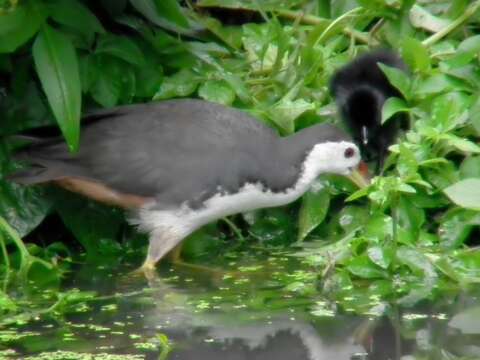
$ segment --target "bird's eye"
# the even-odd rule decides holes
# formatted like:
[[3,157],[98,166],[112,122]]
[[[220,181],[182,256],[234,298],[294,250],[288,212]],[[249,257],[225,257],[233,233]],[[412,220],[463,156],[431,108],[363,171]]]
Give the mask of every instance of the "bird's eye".
[[344,153],[345,158],[350,158],[354,156],[355,154],[355,149],[350,147],[346,149]]

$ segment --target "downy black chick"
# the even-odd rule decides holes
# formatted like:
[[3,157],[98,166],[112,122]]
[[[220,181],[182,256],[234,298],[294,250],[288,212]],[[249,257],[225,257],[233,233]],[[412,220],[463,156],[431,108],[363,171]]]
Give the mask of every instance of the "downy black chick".
[[408,117],[402,113],[397,114],[383,125],[381,124],[382,110],[385,101],[390,97],[402,97],[401,93],[393,86],[389,82],[386,76],[378,65],[380,63],[406,71],[405,63],[394,52],[386,50],[377,50],[360,56],[336,72],[333,77],[330,86],[330,90],[336,101],[342,119],[345,123],[355,141],[359,145],[364,161],[376,161],[376,172],[381,171],[388,151],[388,147],[393,143],[400,129],[406,129],[408,125]]

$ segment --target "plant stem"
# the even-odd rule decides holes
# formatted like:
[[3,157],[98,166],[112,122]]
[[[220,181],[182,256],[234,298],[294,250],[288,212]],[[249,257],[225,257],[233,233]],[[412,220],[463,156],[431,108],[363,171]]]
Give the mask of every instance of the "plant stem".
[[[324,33],[347,15],[350,16],[360,8],[357,8],[343,15],[339,18],[333,21],[329,19],[321,18],[313,15],[307,14],[302,13],[304,12],[282,9],[276,10],[275,13],[279,16],[288,19],[296,21],[300,20],[300,23],[310,25],[317,25],[324,24],[326,29]],[[347,35],[352,37],[359,42],[367,44],[371,43],[374,45],[369,36],[359,31],[345,27],[342,31]],[[321,37],[324,37],[323,32]]]
[[453,21],[448,25],[444,28],[423,41],[422,44],[427,47],[431,46],[450,33],[467,20],[474,15],[476,11],[480,8],[480,0],[477,1],[470,5],[463,14]]
[[29,254],[28,250],[23,242],[17,233],[6,221],[3,217],[0,217],[0,231],[3,230],[10,239],[14,242],[20,253],[20,269],[24,267],[25,262],[28,262],[28,258],[30,257],[30,252]]
[[244,243],[245,239],[241,233],[240,229],[229,219],[225,217],[223,220],[230,228],[235,234],[240,241]]

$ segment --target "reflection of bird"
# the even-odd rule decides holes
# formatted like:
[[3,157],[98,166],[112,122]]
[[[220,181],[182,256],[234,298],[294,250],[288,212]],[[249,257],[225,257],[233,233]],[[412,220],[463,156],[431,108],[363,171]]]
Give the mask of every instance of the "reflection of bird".
[[339,70],[334,76],[331,82],[330,89],[340,109],[341,115],[347,126],[350,130],[355,141],[359,144],[363,158],[368,160],[377,159],[377,170],[382,169],[388,146],[392,144],[400,128],[406,128],[406,118],[404,114],[398,114],[383,125],[381,124],[382,110],[383,105],[388,97],[402,97],[399,91],[389,83],[388,79],[378,65],[380,63],[401,69],[405,68],[401,59],[393,52],[382,50],[368,53],[359,57]]
[[32,143],[17,152],[16,159],[28,162],[31,166],[10,176],[13,181],[26,185],[52,181],[68,189],[107,203],[133,209],[135,222],[144,230],[151,234],[148,255],[144,267],[152,268],[156,262],[175,247],[188,235],[206,223],[236,213],[260,208],[277,206],[291,202],[302,195],[320,173],[334,173],[346,175],[360,162],[359,151],[343,132],[331,125],[323,124],[313,126],[287,138],[279,138],[275,132],[243,112],[205,101],[187,99],[120,107],[99,112],[86,117],[78,153],[72,155],[60,138],[28,138]]

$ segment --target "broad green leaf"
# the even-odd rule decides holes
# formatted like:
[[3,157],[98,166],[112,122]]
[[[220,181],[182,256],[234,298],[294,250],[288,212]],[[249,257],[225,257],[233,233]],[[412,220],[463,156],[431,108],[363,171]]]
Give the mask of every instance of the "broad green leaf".
[[465,93],[453,91],[448,93],[437,96],[432,103],[432,116],[429,124],[440,132],[445,132],[453,129],[460,125],[462,121],[464,113],[466,117],[466,110],[470,104],[469,98]]
[[399,146],[399,155],[396,168],[397,168],[399,174],[403,179],[407,178],[411,178],[417,175],[418,169],[418,163],[416,158],[414,152],[405,145],[401,143]]
[[424,29],[430,32],[439,32],[451,23],[451,21],[434,15],[425,8],[417,4],[412,6],[410,13],[410,20],[413,26],[419,28]]
[[80,127],[81,95],[81,87],[78,62],[75,49],[70,41],[66,36],[50,27],[45,25],[37,37],[33,46],[33,56],[37,73],[39,77],[53,113],[59,125],[71,151],[77,151],[79,145]]
[[155,4],[157,8],[159,14],[164,17],[169,21],[178,25],[184,28],[188,28],[188,21],[181,9],[177,0],[155,0]]
[[448,65],[452,68],[458,68],[466,65],[475,58],[480,51],[480,35],[476,35],[465,38],[465,40],[461,42],[453,57],[447,61]]
[[428,257],[427,257],[417,249],[403,246],[397,250],[396,257],[400,262],[407,266],[415,273],[425,276],[426,285],[431,286],[436,279],[437,278],[437,274],[433,265]]
[[97,46],[95,50],[97,54],[108,54],[119,58],[127,62],[137,66],[141,66],[145,65],[145,59],[143,54],[139,47],[133,41],[126,37],[122,36],[118,36],[111,34],[106,34],[101,36],[98,40]]
[[477,156],[471,156],[464,159],[460,166],[460,178],[462,179],[473,178],[480,178],[480,155],[475,155]]
[[307,235],[323,222],[328,212],[330,199],[330,195],[327,188],[323,188],[317,191],[310,190],[302,197],[302,205],[299,214],[298,225],[299,229],[298,236],[298,241],[303,241]]
[[470,209],[480,211],[480,179],[475,178],[461,180],[450,186],[443,190],[443,191],[453,202],[459,206]]
[[295,120],[306,111],[314,110],[315,106],[314,104],[308,102],[303,99],[298,99],[293,101],[284,98],[271,107],[268,112],[270,118],[281,130],[285,134],[292,134],[295,129]]
[[154,96],[154,100],[166,99],[176,97],[185,97],[191,95],[197,88],[200,82],[197,76],[193,71],[186,69],[182,69],[182,70],[169,77],[164,78],[164,80],[160,87],[160,88]]
[[419,81],[417,85],[414,90],[415,91],[415,95],[421,98],[444,92],[455,90],[460,91],[464,90],[471,91],[469,86],[463,81],[452,76],[441,73],[433,75]]
[[17,232],[22,237],[26,235],[36,227],[47,215],[51,208],[51,202],[46,196],[44,188],[38,187],[27,187],[18,185],[3,178],[6,174],[11,174],[20,168],[14,165],[8,158],[7,147],[4,141],[0,141],[0,176],[1,174],[0,183],[0,217],[4,218]]
[[387,77],[389,81],[394,87],[398,89],[403,96],[408,100],[411,96],[411,82],[407,74],[403,71],[397,68],[386,66],[385,64],[379,63],[378,65]]
[[480,225],[480,214],[476,211],[460,208],[452,208],[443,215],[440,219],[440,224],[438,228],[438,232],[442,247],[450,249],[453,249],[463,245],[468,238],[472,231],[474,226]]
[[402,42],[402,47],[401,51],[404,59],[407,64],[412,70],[421,72],[425,72],[429,70],[431,65],[430,60],[429,54],[427,49],[420,41],[416,39],[411,37],[406,37]]
[[424,210],[416,206],[411,199],[411,195],[405,195],[401,196],[398,202],[397,209],[398,219],[399,225],[411,232],[414,237],[418,236],[420,230],[425,222],[426,218]]
[[136,86],[135,95],[137,97],[142,97],[151,99],[161,85],[164,77],[163,69],[159,64],[149,63],[144,66],[140,68],[135,69]]
[[231,87],[225,81],[221,80],[209,80],[204,83],[199,87],[198,94],[200,97],[208,101],[219,103],[225,105],[231,105],[235,99],[235,93]]
[[18,6],[12,12],[0,14],[0,53],[11,53],[31,39],[38,31],[46,19],[47,15],[43,8],[41,3],[37,3],[33,0],[23,2]]
[[63,0],[58,0],[49,7],[49,11],[52,19],[59,23],[70,27],[76,30],[92,40],[94,33],[98,33],[103,34],[105,31],[95,15],[90,12],[91,11],[79,1]]
[[[156,25],[163,28],[176,33],[184,35],[196,36],[197,29],[193,29],[187,28],[180,26],[168,19],[160,13],[157,7],[157,3],[159,3],[164,0],[130,0],[131,5],[151,22]],[[176,0],[168,0],[168,2],[174,1]]]
[[95,101],[105,107],[111,107],[121,103],[130,103],[135,95],[136,83],[135,73],[130,64],[116,58],[107,55],[97,54],[90,65],[95,67],[92,71],[97,75],[94,82],[91,86],[90,92]]
[[383,125],[387,120],[389,120],[394,115],[400,112],[406,112],[410,111],[410,109],[404,100],[396,97],[391,97],[386,100],[383,106],[382,111],[382,119],[381,121]]
[[443,134],[438,138],[445,140],[449,145],[454,147],[463,152],[470,153],[480,153],[480,146],[471,141],[464,138],[459,137],[455,135],[449,133],[447,134]]
[[367,249],[367,254],[371,261],[383,269],[387,269],[390,265],[393,259],[393,248],[386,246],[372,246]]
[[386,273],[378,266],[373,263],[366,255],[361,255],[355,257],[348,263],[347,268],[351,273],[361,278],[372,279],[385,277]]
[[480,97],[478,93],[473,96],[477,99],[476,100],[470,108],[469,111],[469,116],[471,123],[473,127],[476,132],[477,136],[480,136]]

